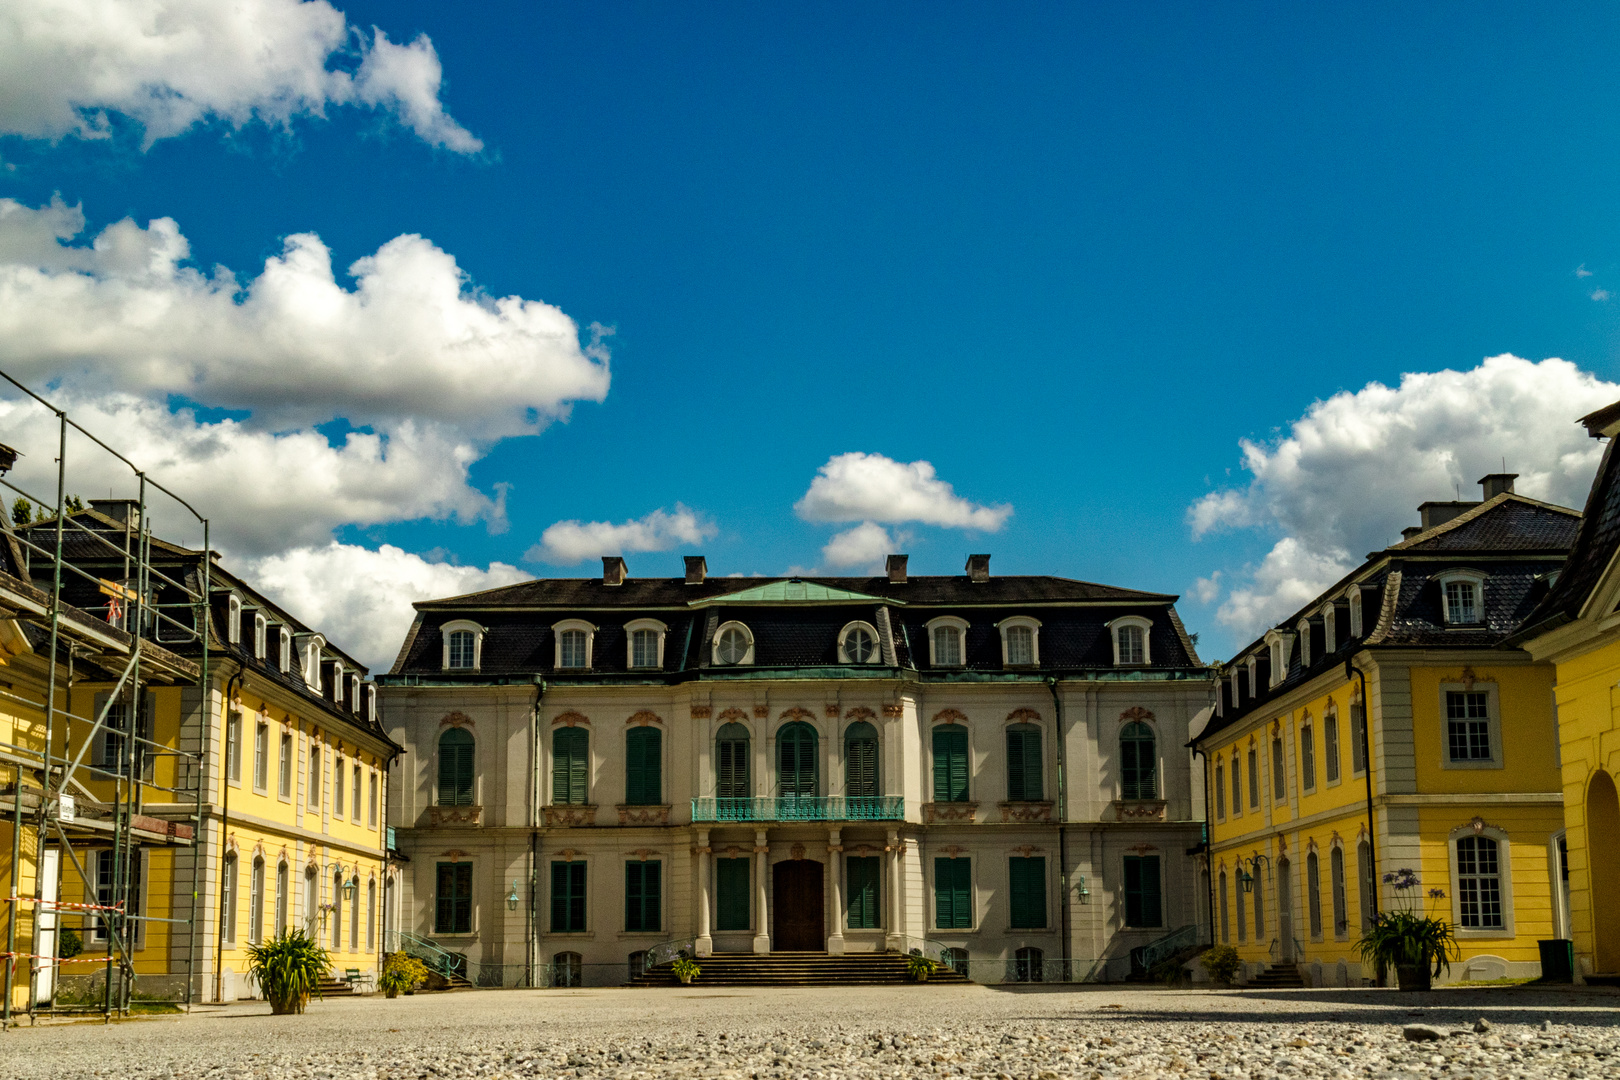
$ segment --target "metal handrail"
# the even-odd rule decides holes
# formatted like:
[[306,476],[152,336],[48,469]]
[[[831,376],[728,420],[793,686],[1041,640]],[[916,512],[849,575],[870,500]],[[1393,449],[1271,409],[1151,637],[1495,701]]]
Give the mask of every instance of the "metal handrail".
[[697,822],[856,821],[895,821],[904,819],[904,798],[900,796],[846,797],[781,796],[758,798],[698,798],[692,800],[692,821]]
[[670,963],[681,956],[692,956],[695,952],[695,938],[687,938],[663,942],[645,951],[642,962],[642,968],[644,972],[666,963]]
[[1151,970],[1156,964],[1182,950],[1196,944],[1199,936],[1198,928],[1194,923],[1179,928],[1167,935],[1145,945],[1132,949],[1130,954],[1133,966],[1144,971]]
[[402,950],[422,961],[431,969],[444,976],[459,975],[465,978],[465,969],[468,959],[465,955],[452,952],[443,948],[433,941],[410,932],[400,931],[399,936]]

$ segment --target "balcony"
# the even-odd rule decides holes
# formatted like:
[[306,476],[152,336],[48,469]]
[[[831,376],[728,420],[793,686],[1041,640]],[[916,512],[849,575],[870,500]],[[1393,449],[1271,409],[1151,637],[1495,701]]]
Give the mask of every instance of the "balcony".
[[692,800],[692,821],[697,822],[808,822],[899,821],[904,819],[904,799],[900,795],[862,798],[826,797],[730,798],[701,798]]

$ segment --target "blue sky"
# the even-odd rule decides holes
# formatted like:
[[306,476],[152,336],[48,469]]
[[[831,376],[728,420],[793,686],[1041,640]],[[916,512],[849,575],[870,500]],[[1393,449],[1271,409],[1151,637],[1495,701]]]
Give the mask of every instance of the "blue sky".
[[[518,296],[609,329],[606,396],[577,393],[566,419],[530,436],[463,422],[471,489],[504,499],[504,528],[452,492],[419,517],[335,511],[295,544],[393,545],[435,563],[506,564],[539,575],[596,571],[528,559],[545,529],[560,521],[621,523],[689,507],[702,539],[627,554],[633,574],[676,574],[682,553],[706,551],[712,573],[830,569],[822,545],[862,520],[808,521],[793,509],[831,458],[854,452],[928,464],[963,500],[1012,512],[995,532],[908,520],[876,521],[920,573],[959,573],[968,551],[992,551],[994,573],[1049,573],[1185,594],[1181,613],[1216,660],[1338,567],[1397,534],[1422,498],[1442,498],[1506,461],[1532,494],[1578,502],[1596,459],[1570,421],[1614,396],[1620,256],[1616,98],[1620,15],[1613,8],[1468,5],[868,5],[342,4],[350,27],[404,42],[426,34],[443,68],[442,108],[483,150],[434,147],[393,110],[332,103],[269,125],[210,114],[143,149],[152,128],[109,106],[111,137],[0,136],[0,195],[37,209],[57,194],[87,220],[77,245],[118,220],[174,219],[200,272],[221,263],[247,282],[296,234],[317,234],[339,272],[405,233],[431,240],[487,298]],[[161,401],[280,432],[380,430],[367,416],[277,411],[266,394],[186,393],[167,387]],[[280,525],[236,544],[294,599],[347,626],[334,583],[276,546]],[[3,359],[39,381],[72,387],[89,345]],[[1224,490],[1229,504],[1200,527],[1189,508]],[[1244,468],[1241,439],[1260,443],[1264,477]],[[1307,466],[1287,469],[1274,454],[1292,437]],[[1329,444],[1360,422],[1377,445]],[[1322,525],[1323,492],[1352,509]],[[504,394],[499,373],[481,369],[482,394]],[[215,516],[264,512],[221,498]],[[1295,562],[1266,567],[1292,537]],[[1505,353],[1530,363],[1480,366]]]

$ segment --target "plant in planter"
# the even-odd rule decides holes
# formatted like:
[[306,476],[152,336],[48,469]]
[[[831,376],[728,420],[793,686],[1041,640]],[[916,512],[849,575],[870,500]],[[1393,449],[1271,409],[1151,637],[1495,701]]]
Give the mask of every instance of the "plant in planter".
[[915,982],[926,982],[928,978],[939,965],[931,959],[914,951],[906,960],[907,975]]
[[261,944],[248,946],[248,969],[271,1004],[273,1014],[302,1014],[310,997],[319,993],[319,979],[331,968],[328,952],[300,929],[294,929]]
[[[1445,919],[1424,914],[1419,908],[1421,892],[1418,874],[1408,867],[1385,874],[1383,881],[1395,891],[1398,908],[1378,914],[1356,944],[1356,949],[1364,962],[1374,964],[1381,972],[1394,967],[1400,990],[1429,990],[1433,979],[1448,971],[1452,960],[1459,959],[1461,954],[1452,925]],[[1436,888],[1427,892],[1430,901],[1445,899],[1445,891]]]
[[1213,980],[1221,985],[1232,985],[1240,964],[1240,957],[1235,948],[1229,945],[1219,945],[1206,950],[1200,958],[1200,962]]
[[422,962],[402,951],[386,955],[378,984],[387,998],[394,999],[401,991],[410,994],[427,979],[428,970]]
[[83,940],[79,933],[71,928],[61,928],[58,934],[58,940],[57,953],[60,958],[67,959],[75,957],[83,953]]
[[672,965],[672,970],[683,985],[688,985],[700,974],[701,968],[694,959],[684,953],[675,959]]

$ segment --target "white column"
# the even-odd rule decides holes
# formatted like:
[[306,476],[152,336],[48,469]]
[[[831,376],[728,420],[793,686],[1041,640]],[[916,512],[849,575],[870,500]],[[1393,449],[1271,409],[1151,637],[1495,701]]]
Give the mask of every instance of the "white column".
[[841,884],[841,865],[843,848],[841,844],[841,829],[831,828],[829,832],[828,855],[828,872],[830,879],[830,892],[831,910],[830,915],[831,931],[827,940],[827,952],[832,955],[843,955],[845,945],[843,931],[844,908]]
[[769,862],[766,830],[758,829],[755,834],[756,874],[756,902],[755,907],[756,929],[752,950],[757,954],[768,954],[771,950],[768,890]]
[[709,881],[711,854],[708,829],[701,829],[696,831],[697,841],[695,848],[697,859],[696,894],[695,901],[697,909],[696,930],[694,949],[699,957],[711,955],[713,950],[710,929],[710,894]]
[[885,907],[886,947],[903,951],[903,929],[900,917],[900,892],[899,887],[902,853],[901,842],[896,829],[889,829],[885,852],[887,866]]

